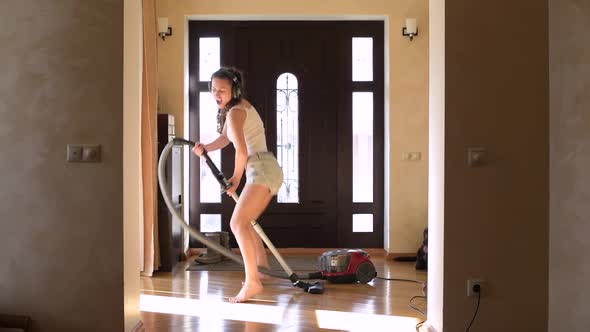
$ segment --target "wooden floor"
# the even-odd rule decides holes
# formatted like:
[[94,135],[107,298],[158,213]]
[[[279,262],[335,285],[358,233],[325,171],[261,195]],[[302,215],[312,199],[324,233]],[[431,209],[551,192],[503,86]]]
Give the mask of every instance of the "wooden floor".
[[[426,318],[410,307],[408,302],[413,296],[422,295],[422,286],[414,283],[376,279],[368,284],[325,284],[325,293],[320,295],[309,294],[293,286],[288,280],[274,279],[266,282],[263,293],[257,296],[255,301],[237,304],[228,303],[226,299],[239,291],[244,272],[213,271],[205,272],[197,271],[185,272],[188,262],[178,264],[173,273],[158,273],[152,277],[142,277],[140,307],[146,332],[185,331],[220,332],[225,331],[288,331],[292,332],[307,331],[415,331],[415,325]],[[413,263],[399,263],[374,254],[371,258],[376,267],[379,277],[411,279],[426,283],[426,273],[414,269]],[[417,298],[412,302],[425,313],[426,309],[426,300]]]

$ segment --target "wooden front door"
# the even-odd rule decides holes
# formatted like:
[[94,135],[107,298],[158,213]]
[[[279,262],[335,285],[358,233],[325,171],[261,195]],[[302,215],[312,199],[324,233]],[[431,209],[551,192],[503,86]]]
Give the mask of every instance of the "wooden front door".
[[[383,247],[383,165],[382,161],[383,121],[383,50],[382,46],[383,22],[246,22],[196,21],[190,23],[190,37],[192,62],[199,54],[198,39],[217,35],[220,39],[220,52],[221,64],[237,67],[244,72],[246,97],[257,109],[265,123],[268,148],[278,157],[285,174],[285,185],[290,184],[290,195],[286,200],[283,193],[274,199],[259,221],[266,233],[277,247]],[[355,91],[372,91],[373,142],[371,146],[373,155],[373,202],[353,203],[353,95]],[[370,82],[352,82],[352,38],[356,36],[370,36],[374,41],[374,80]],[[221,215],[221,228],[229,231],[229,220],[235,203],[228,197],[224,197],[220,203],[204,203],[191,199],[191,224],[200,228],[200,213],[217,213]],[[372,231],[353,232],[353,214],[372,215]],[[224,173],[230,175],[233,171],[233,148],[227,147],[221,154],[221,166]],[[198,140],[198,106],[190,109],[196,113],[191,118],[191,139]],[[295,119],[296,129],[286,130],[285,103],[287,94],[290,102],[291,122]],[[198,176],[191,176],[191,196],[199,190]],[[195,85],[197,91],[207,87],[205,81]],[[285,83],[286,74],[290,80],[288,90],[280,82]],[[198,105],[199,93],[194,93],[196,98],[191,104]]]

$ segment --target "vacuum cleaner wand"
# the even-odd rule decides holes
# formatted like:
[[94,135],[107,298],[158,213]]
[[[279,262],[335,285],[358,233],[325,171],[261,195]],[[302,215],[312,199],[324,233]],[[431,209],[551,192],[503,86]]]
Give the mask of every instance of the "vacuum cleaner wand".
[[224,176],[223,174],[217,167],[214,163],[209,156],[206,151],[205,151],[203,155],[205,158],[206,163],[219,183],[222,189],[222,193],[225,193],[232,185]]
[[[319,282],[317,282],[312,284],[301,281],[298,277],[290,268],[260,226],[254,219],[250,222],[258,234],[273,254],[279,263],[283,268],[289,277],[294,286],[304,289],[307,292],[314,294],[320,294],[324,292],[323,285]],[[212,161],[205,150],[203,153],[207,164],[222,188],[222,192],[226,192],[232,185],[225,177],[223,174]],[[237,204],[239,197],[236,193],[232,193],[232,197]]]
[[[294,273],[266,235],[259,224],[254,220],[250,222],[258,234],[273,254],[287,274],[288,278],[295,286],[303,289],[312,294],[322,294],[324,290],[322,282],[309,283],[301,281],[298,276]],[[231,184],[217,167],[208,155],[205,150],[203,155],[208,166],[219,183],[222,189],[222,192],[226,192],[231,186]],[[175,138],[168,144],[162,153],[160,164],[163,158],[167,157],[164,152],[168,153],[171,146],[175,144],[180,145],[188,145],[192,147],[197,144],[191,141],[179,138]],[[191,229],[190,234],[196,237],[202,242],[209,242],[206,238],[196,231]],[[166,191],[162,183],[166,184],[159,168],[159,179],[161,188],[163,193]],[[237,204],[239,196],[234,192],[231,196]],[[231,257],[224,251],[217,250],[222,254],[236,261],[235,257]],[[172,206],[167,202],[169,209],[174,210],[169,207]],[[260,271],[268,274],[268,271]],[[166,201],[168,196],[164,195]],[[243,261],[239,261],[243,266]],[[316,278],[307,278],[311,280]],[[187,226],[186,222],[182,222]]]

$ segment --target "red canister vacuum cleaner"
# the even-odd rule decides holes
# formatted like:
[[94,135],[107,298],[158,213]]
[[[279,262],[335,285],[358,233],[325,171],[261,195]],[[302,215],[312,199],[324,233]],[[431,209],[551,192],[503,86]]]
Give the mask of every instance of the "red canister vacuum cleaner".
[[377,274],[374,265],[371,261],[368,253],[359,249],[338,249],[323,253],[318,259],[318,263],[320,271],[315,273],[310,274],[310,277],[320,279],[327,280],[332,283],[367,283],[373,280]]

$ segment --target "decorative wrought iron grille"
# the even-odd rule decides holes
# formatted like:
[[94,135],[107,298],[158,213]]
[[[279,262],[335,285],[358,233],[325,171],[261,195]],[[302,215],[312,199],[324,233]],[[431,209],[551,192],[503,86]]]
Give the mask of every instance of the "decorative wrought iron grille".
[[299,203],[299,139],[298,84],[297,78],[292,73],[282,73],[277,80],[277,159],[283,170],[284,179],[283,184],[278,193],[277,201],[281,203]]

